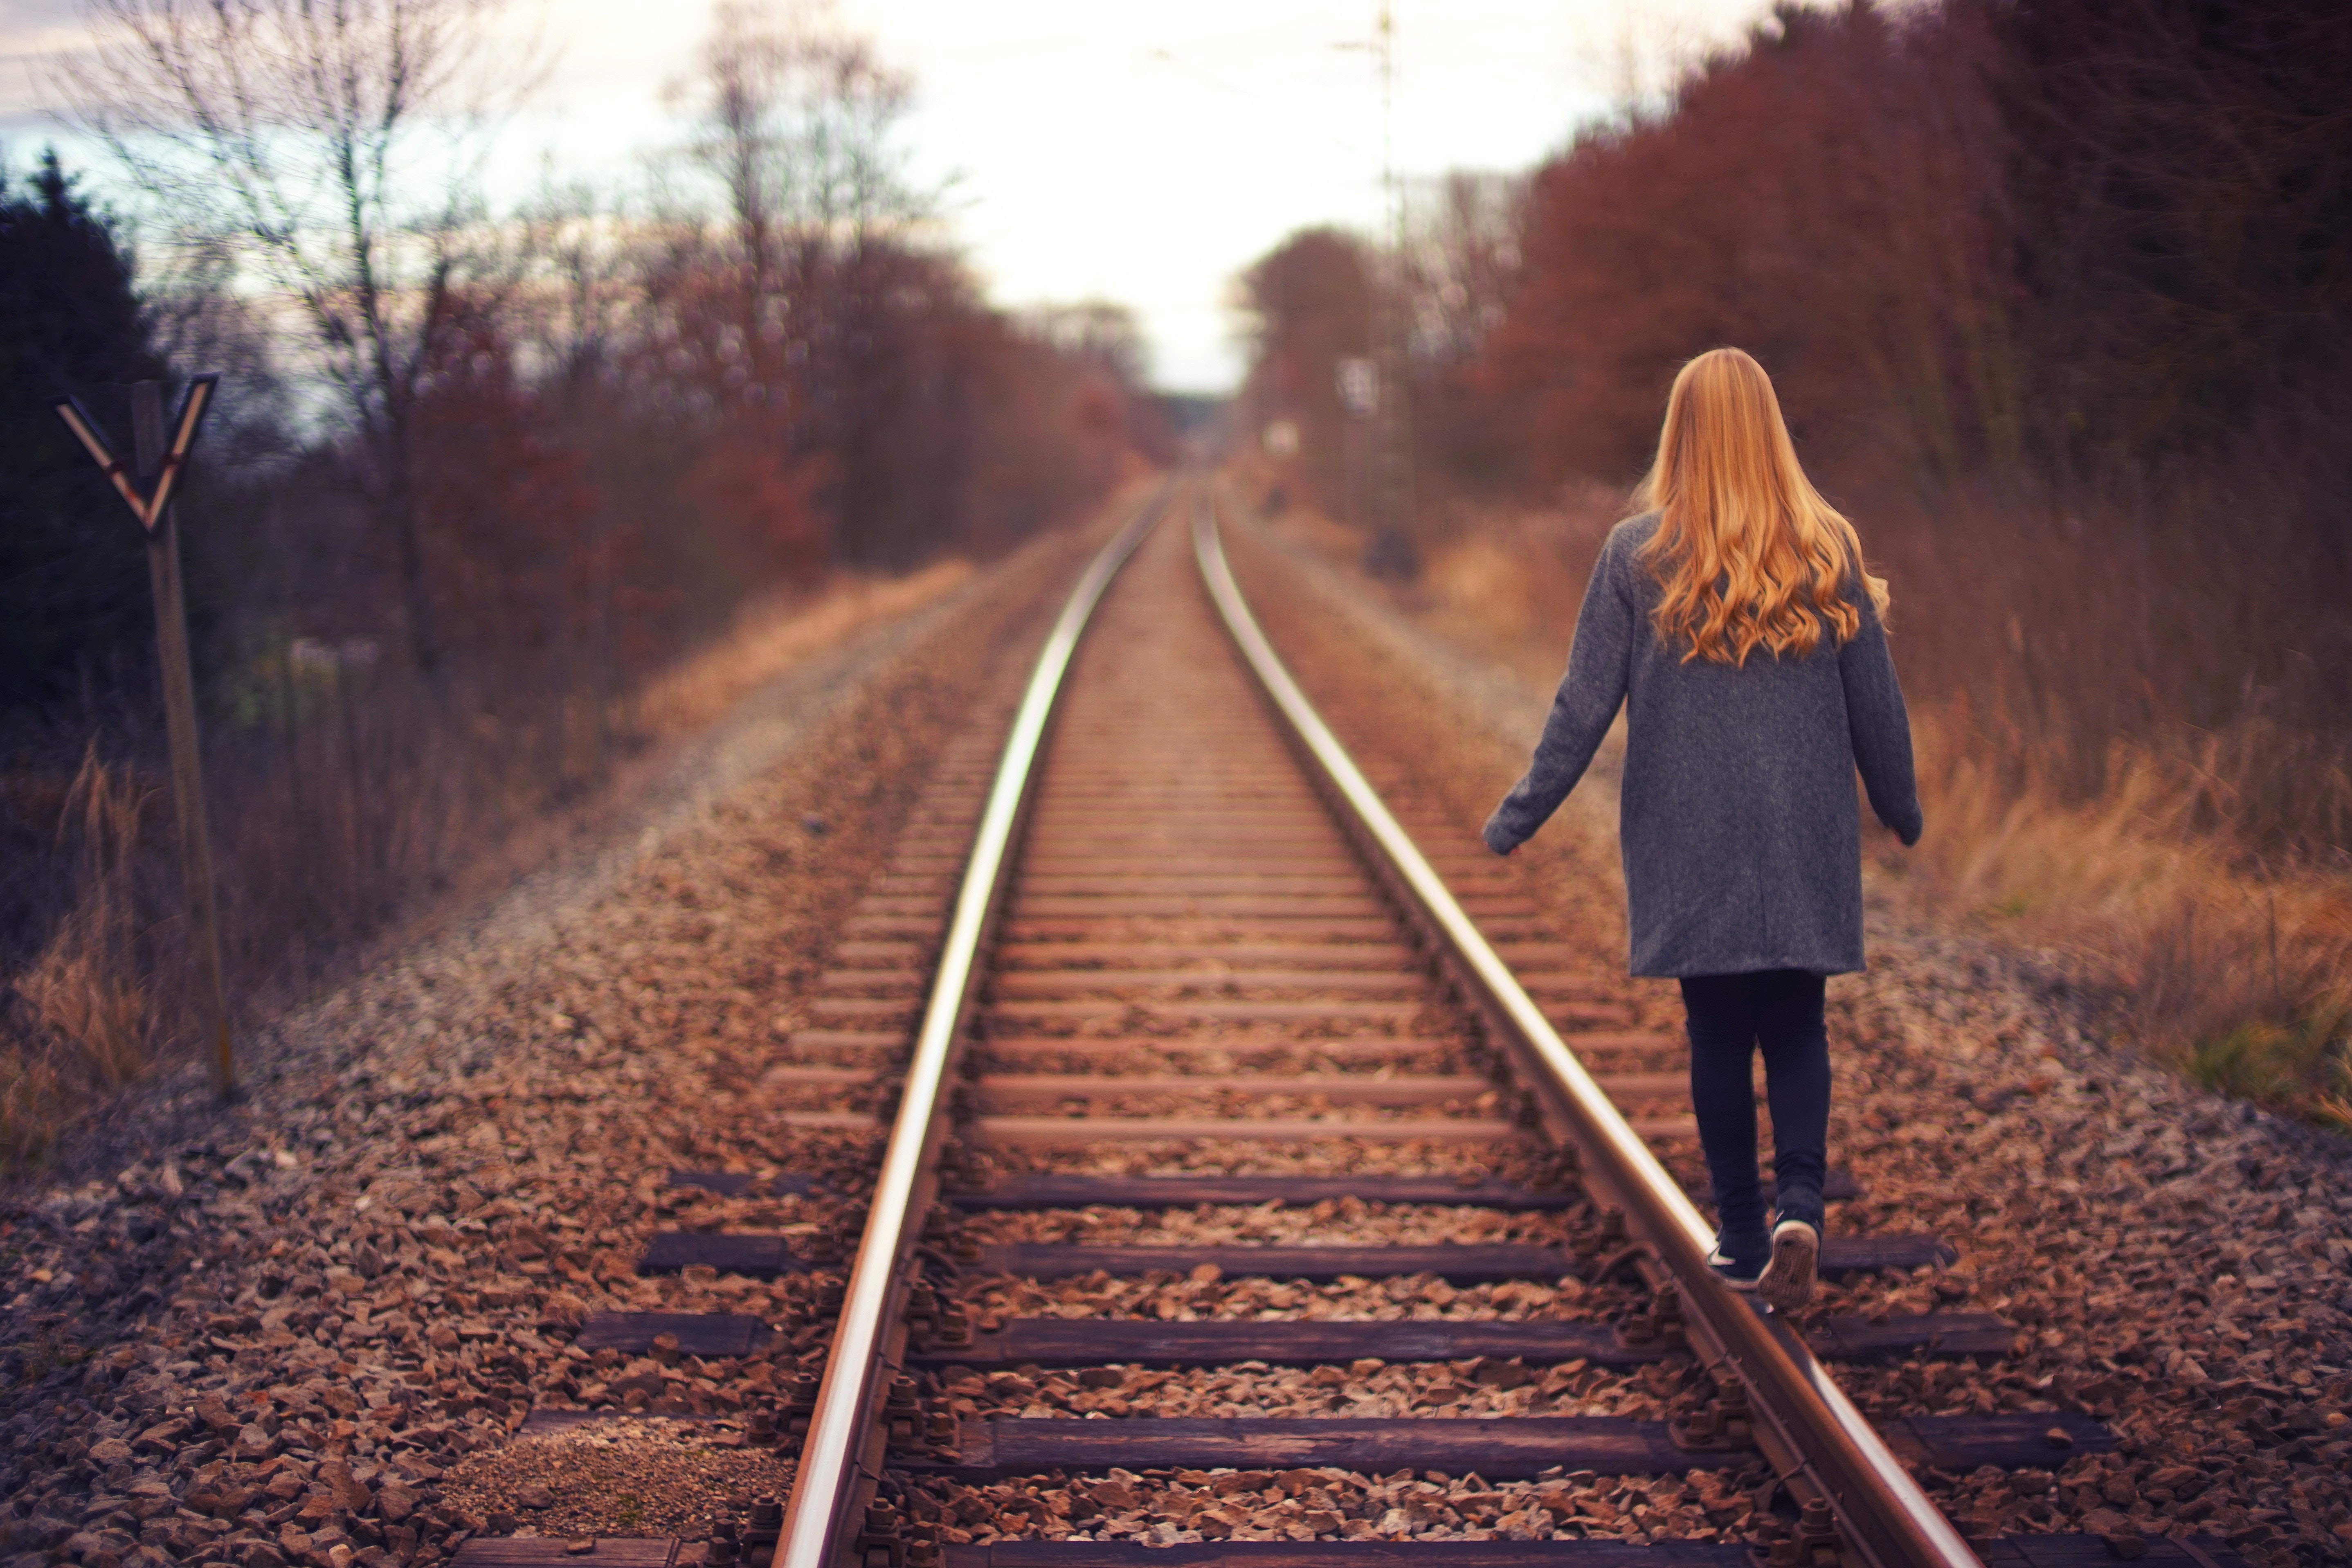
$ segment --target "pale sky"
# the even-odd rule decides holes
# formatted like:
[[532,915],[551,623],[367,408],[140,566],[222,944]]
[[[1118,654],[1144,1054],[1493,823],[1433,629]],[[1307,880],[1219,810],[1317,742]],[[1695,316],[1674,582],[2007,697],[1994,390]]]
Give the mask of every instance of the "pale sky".
[[[916,78],[917,105],[905,136],[917,169],[933,179],[957,174],[950,230],[1002,306],[1108,297],[1139,310],[1159,385],[1194,392],[1230,389],[1242,367],[1227,297],[1232,277],[1295,228],[1320,222],[1370,228],[1380,220],[1381,102],[1370,43],[1379,0],[836,0],[837,15]],[[1753,0],[1395,0],[1395,159],[1408,178],[1455,169],[1526,170],[1622,90],[1627,54],[1655,59],[1672,42],[1726,37],[1764,8]],[[537,14],[557,56],[542,98],[504,133],[500,183],[521,190],[551,153],[558,168],[625,183],[644,153],[677,137],[659,101],[663,86],[689,71],[709,13],[693,1],[543,0]],[[77,0],[0,0],[0,145],[19,168],[54,131],[34,58],[76,39]]]

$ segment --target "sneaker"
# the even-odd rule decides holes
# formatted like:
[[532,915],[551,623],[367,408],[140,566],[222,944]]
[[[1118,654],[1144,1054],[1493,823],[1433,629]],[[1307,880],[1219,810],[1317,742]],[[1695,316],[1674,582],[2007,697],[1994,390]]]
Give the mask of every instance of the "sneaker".
[[1758,1281],[1758,1292],[1775,1311],[1790,1312],[1808,1305],[1813,1294],[1821,1241],[1820,1226],[1807,1220],[1783,1217],[1772,1228],[1770,1257]]
[[1719,1236],[1706,1260],[1708,1266],[1724,1283],[1736,1291],[1753,1292],[1758,1287],[1758,1281],[1765,1268],[1762,1259],[1743,1259],[1736,1258],[1725,1250],[1722,1239]]

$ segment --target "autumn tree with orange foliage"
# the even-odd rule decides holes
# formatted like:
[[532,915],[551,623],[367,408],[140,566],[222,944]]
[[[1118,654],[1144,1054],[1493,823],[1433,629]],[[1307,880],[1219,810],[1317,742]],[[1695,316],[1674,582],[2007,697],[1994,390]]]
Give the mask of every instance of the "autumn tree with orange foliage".
[[425,555],[451,645],[469,668],[512,670],[524,662],[599,634],[596,585],[608,573],[612,542],[583,528],[597,503],[580,455],[555,438],[517,374],[511,352],[493,320],[478,315],[440,334],[421,384],[417,416],[420,471],[428,476],[420,501],[426,526]]
[[1952,477],[1983,458],[2011,458],[2017,448],[2016,368],[2008,338],[2002,127],[1978,81],[1989,56],[1985,26],[1964,13],[1898,19],[1859,6],[1832,14],[1782,6],[1744,49],[1715,57],[1685,82],[1669,107],[1592,128],[1535,176],[1524,219],[1522,282],[1480,368],[1488,409],[1515,426],[1538,483],[1577,475],[1628,479],[1647,464],[1665,388],[1679,364],[1706,346],[1736,342],[1769,366],[1811,454]]

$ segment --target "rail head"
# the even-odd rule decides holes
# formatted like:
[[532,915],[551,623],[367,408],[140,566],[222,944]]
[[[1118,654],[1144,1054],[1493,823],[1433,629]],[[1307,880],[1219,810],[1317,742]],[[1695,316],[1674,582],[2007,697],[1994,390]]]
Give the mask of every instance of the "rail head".
[[959,1037],[978,976],[980,951],[1004,888],[1015,838],[1067,668],[1093,611],[1118,572],[1167,510],[1172,480],[1162,484],[1094,557],[1064,605],[1038,656],[1013,722],[974,837],[908,1065],[898,1107],[782,1521],[772,1568],[833,1568],[856,1521],[845,1517],[863,1464],[895,1295],[911,1251],[913,1199],[922,1177]]
[[1718,1280],[1705,1262],[1714,1234],[1697,1208],[1627,1121],[1468,917],[1297,686],[1258,625],[1229,567],[1216,527],[1213,500],[1197,500],[1192,524],[1196,561],[1215,607],[1259,685],[1356,831],[1445,952],[1456,973],[1538,1077],[1538,1086],[1570,1128],[1582,1152],[1678,1285],[1694,1332],[1748,1386],[1757,1415],[1769,1429],[1784,1475],[1799,1468],[1835,1511],[1850,1546],[1872,1568],[1983,1568],[1979,1558],[1783,1319],[1765,1316]]

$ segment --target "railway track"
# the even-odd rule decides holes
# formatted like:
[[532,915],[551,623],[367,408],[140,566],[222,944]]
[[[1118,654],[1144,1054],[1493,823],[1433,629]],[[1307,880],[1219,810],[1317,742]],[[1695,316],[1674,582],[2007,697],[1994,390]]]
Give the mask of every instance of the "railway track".
[[[821,1301],[835,1321],[825,1366],[785,1392],[772,1431],[798,1458],[790,1492],[711,1542],[706,1560],[807,1568],[1063,1568],[1204,1558],[1494,1561],[1622,1552],[1583,1534],[1635,1515],[1657,1563],[2058,1564],[2126,1555],[2192,1568],[2229,1568],[2220,1542],[2045,1535],[1966,1540],[1915,1479],[2000,1468],[2032,1479],[2116,1440],[2096,1420],[2051,1411],[1865,1420],[1829,1370],[1842,1360],[2001,1357],[2012,1327],[1976,1312],[1782,1321],[1721,1288],[1703,1266],[1711,1226],[1674,1173],[1692,1138],[1675,1040],[1643,1026],[1623,981],[1556,931],[1507,867],[1438,811],[1382,802],[1284,671],[1227,569],[1205,487],[1176,486],[1125,525],[1070,598],[1020,702],[950,751],[917,815],[845,931],[810,1019],[768,1079],[835,1101],[785,1118],[803,1130],[892,1128],[858,1236],[834,1258],[765,1235],[657,1236],[646,1267],[846,1275]],[[667,1333],[670,1351],[742,1354],[762,1325],[678,1319],[588,1327],[583,1343]],[[1937,1237],[1832,1237],[1826,1273],[1935,1268],[1953,1256]]]

